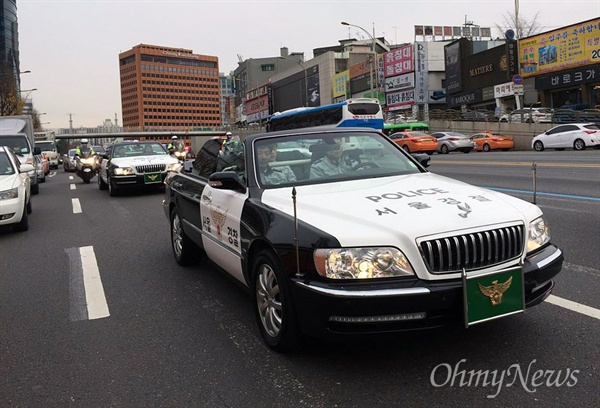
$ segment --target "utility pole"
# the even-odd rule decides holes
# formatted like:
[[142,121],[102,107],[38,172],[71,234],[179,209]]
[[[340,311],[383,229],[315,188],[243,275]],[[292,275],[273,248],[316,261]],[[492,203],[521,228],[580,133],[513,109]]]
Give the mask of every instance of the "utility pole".
[[75,133],[73,131],[73,125],[72,116],[73,114],[71,113],[66,114],[69,116],[69,129],[70,129],[69,133],[71,134]]

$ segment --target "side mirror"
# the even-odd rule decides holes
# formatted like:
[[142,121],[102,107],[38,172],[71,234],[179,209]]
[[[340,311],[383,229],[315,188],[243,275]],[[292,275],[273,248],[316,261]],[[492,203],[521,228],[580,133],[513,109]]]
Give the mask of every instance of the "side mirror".
[[244,192],[246,188],[236,173],[232,171],[224,171],[222,172],[213,173],[209,178],[209,185],[214,188],[219,189],[238,191]]
[[[29,164],[25,163],[20,166],[20,173],[27,173],[35,170],[34,166],[31,164]],[[39,150],[39,147],[38,148]]]
[[41,148],[39,146],[35,146],[37,147],[34,147],[33,151],[34,155],[38,155],[41,154]]

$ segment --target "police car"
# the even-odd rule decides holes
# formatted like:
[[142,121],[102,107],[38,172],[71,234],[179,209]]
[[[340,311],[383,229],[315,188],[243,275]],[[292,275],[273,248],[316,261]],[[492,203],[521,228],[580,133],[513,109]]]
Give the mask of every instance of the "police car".
[[[303,335],[320,336],[342,334],[391,332],[454,325],[468,326],[519,313],[545,300],[554,286],[552,279],[562,268],[563,254],[552,242],[541,209],[526,201],[430,173],[401,148],[374,129],[313,128],[253,135],[237,145],[237,150],[225,155],[213,141],[208,141],[198,153],[193,171],[168,174],[163,205],[169,224],[175,262],[186,266],[205,256],[252,292],[256,317],[264,341],[275,350],[286,350],[298,345]],[[278,157],[277,147],[293,142],[308,149],[312,157]],[[330,173],[312,171],[326,156]],[[382,146],[375,152],[371,146]]]
[[111,197],[127,189],[141,189],[162,186],[168,171],[179,171],[183,168],[178,159],[170,155],[159,142],[148,142],[130,141],[115,144],[110,146],[108,151],[99,155],[100,160],[98,172],[98,185],[100,190],[108,190]]

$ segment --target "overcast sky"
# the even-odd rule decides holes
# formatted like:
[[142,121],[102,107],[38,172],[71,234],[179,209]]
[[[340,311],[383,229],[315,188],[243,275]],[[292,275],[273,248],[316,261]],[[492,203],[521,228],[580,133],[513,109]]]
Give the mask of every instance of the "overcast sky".
[[[45,114],[41,118],[45,128],[68,128],[71,113],[74,127],[101,125],[106,118],[114,121],[115,113],[121,126],[121,114],[118,54],[142,43],[163,46],[191,49],[194,53],[219,57],[220,72],[228,73],[236,68],[238,59],[261,58],[279,55],[280,47],[287,47],[290,52],[304,52],[307,60],[313,57],[312,49],[339,44],[339,39],[367,37],[361,30],[340,25],[341,20],[360,26],[379,37],[384,36],[391,44],[414,41],[414,25],[461,26],[466,20],[482,27],[491,27],[493,36],[501,35],[496,26],[506,27],[507,16],[515,14],[515,0],[422,0],[370,1],[284,0],[260,1],[145,0],[17,0],[21,70],[32,71],[22,76],[22,89],[38,89],[29,95],[38,111]],[[519,0],[519,15],[530,21],[535,18],[545,31],[591,19],[600,16],[600,0]]]

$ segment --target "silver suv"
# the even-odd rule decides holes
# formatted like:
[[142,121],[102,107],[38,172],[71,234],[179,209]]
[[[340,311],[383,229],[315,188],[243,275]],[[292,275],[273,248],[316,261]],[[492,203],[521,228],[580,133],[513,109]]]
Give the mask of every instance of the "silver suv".
[[543,108],[529,108],[517,109],[513,111],[509,114],[505,114],[500,117],[499,122],[510,122],[539,123],[543,123],[545,122],[550,123],[552,120],[552,109],[548,108]]

